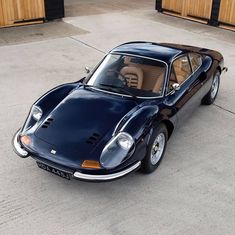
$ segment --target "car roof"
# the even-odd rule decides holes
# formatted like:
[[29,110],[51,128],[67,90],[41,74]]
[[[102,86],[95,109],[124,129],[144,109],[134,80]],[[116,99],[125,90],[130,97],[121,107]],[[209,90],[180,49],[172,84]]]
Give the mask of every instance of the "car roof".
[[146,57],[154,59],[161,60],[167,63],[170,63],[175,56],[185,53],[185,50],[180,49],[175,47],[159,44],[151,42],[130,42],[123,44],[113,49],[110,53],[117,53],[128,54]]

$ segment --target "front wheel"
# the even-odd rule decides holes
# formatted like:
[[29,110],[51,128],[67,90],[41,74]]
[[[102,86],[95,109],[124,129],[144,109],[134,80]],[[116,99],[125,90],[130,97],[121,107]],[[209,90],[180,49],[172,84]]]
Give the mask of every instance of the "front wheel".
[[211,105],[215,100],[217,96],[219,90],[220,80],[220,73],[221,72],[217,71],[214,76],[213,78],[212,85],[210,90],[202,100],[202,104],[209,105]]
[[146,173],[150,173],[154,171],[159,165],[164,155],[167,143],[168,137],[168,132],[166,126],[163,124],[162,123],[159,127],[154,130],[150,139],[148,147],[146,156],[145,157],[142,161],[142,163],[141,167],[143,172]]

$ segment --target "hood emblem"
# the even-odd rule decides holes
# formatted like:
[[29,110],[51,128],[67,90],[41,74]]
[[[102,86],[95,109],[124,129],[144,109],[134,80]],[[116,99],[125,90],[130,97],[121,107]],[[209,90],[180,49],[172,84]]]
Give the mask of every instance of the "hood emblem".
[[52,152],[50,153],[55,155],[56,154],[56,150],[51,149],[53,150],[50,151]]

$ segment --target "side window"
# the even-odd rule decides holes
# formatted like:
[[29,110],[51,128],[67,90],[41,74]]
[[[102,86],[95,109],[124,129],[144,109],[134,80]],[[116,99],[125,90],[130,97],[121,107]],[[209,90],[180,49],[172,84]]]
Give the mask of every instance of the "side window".
[[183,56],[177,59],[173,62],[173,66],[176,76],[177,82],[180,84],[182,84],[192,73],[188,58],[187,56]]
[[202,59],[201,55],[194,53],[190,53],[189,56],[193,72],[198,69],[201,65],[202,63]]
[[168,88],[167,92],[171,92],[173,90],[172,86],[174,83],[178,83],[178,81],[177,81],[175,73],[173,68],[172,67],[169,79]]

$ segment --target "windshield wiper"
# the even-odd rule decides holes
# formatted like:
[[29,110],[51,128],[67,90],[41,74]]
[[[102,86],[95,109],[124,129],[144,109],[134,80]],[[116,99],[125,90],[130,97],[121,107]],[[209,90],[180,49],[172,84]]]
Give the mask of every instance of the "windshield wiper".
[[120,91],[125,93],[133,97],[134,98],[136,98],[136,96],[131,92],[122,87],[118,86],[117,86],[110,84],[99,83],[99,85],[106,87],[113,88],[120,90]]

